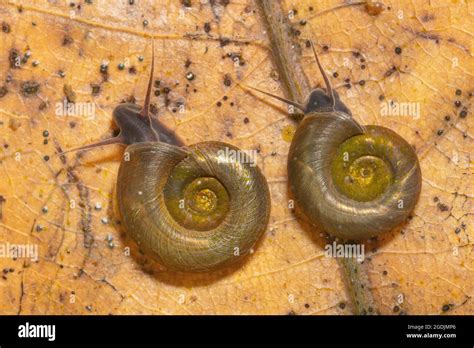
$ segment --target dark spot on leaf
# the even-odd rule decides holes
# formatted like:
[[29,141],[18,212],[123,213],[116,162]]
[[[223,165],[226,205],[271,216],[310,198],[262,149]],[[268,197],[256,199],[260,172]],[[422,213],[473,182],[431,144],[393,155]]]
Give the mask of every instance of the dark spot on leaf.
[[21,91],[23,95],[27,97],[30,96],[35,95],[39,92],[40,88],[40,84],[38,82],[31,80],[29,81],[23,82],[21,85]]
[[91,88],[92,90],[91,94],[94,96],[98,95],[99,94],[101,90],[101,86],[98,84],[91,84]]
[[440,202],[439,202],[437,206],[440,211],[444,212],[449,210],[449,207],[446,205]]
[[0,89],[0,98],[4,97],[8,92],[8,90],[6,86],[1,86]]
[[224,85],[228,87],[231,86],[232,82],[231,78],[229,74],[225,74],[224,77]]
[[13,69],[20,69],[21,61],[21,59],[20,54],[18,50],[14,48],[13,47],[10,51],[9,56],[10,67]]
[[2,31],[5,33],[9,33],[11,32],[11,28],[9,24],[6,22],[2,22]]
[[64,85],[63,86],[63,92],[67,99],[68,103],[75,103],[76,101],[76,94],[73,90],[71,85],[66,84]]
[[71,36],[67,35],[65,36],[64,37],[62,43],[63,46],[68,46],[72,44],[74,40],[73,39]]

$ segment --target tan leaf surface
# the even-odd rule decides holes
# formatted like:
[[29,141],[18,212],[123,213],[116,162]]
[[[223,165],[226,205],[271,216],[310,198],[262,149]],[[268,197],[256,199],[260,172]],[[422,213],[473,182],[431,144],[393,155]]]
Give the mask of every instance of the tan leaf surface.
[[[288,134],[295,125],[288,117],[283,105],[247,92],[237,82],[250,85],[282,95],[256,5],[251,1],[192,1],[189,9],[179,1],[109,1],[101,0],[69,2],[27,0],[19,2],[0,0],[0,74],[4,95],[0,99],[0,243],[39,245],[39,260],[0,258],[0,314],[70,314],[85,313],[212,314],[349,314],[351,310],[344,285],[338,261],[324,256],[324,239],[301,224],[288,207],[286,157],[289,147]],[[457,1],[387,1],[389,8],[378,17],[368,16],[360,6],[342,9],[309,19],[313,14],[337,5],[337,1],[287,1],[287,8],[297,10],[293,20],[302,40],[313,38],[326,70],[339,76],[331,80],[360,123],[384,125],[398,132],[416,148],[422,166],[423,186],[420,200],[409,224],[377,241],[366,244],[372,290],[380,313],[431,314],[445,312],[459,314],[474,314],[474,260],[472,250],[473,190],[471,158],[473,151],[472,131],[473,41],[473,2]],[[112,109],[121,101],[134,99],[142,105],[151,61],[151,35],[155,36],[155,78],[161,81],[161,95],[153,98],[160,118],[189,144],[207,140],[223,140],[246,150],[259,150],[258,162],[269,182],[272,199],[272,211],[269,227],[254,253],[241,264],[219,273],[194,275],[170,273],[143,257],[120,230],[113,208],[113,190],[123,148],[116,146],[94,150],[80,157],[69,153],[65,160],[53,155],[58,151],[86,144],[113,135]],[[95,102],[96,118],[55,115],[56,104],[64,100],[65,94],[79,102]],[[420,103],[420,118],[380,115],[380,94],[387,100]],[[313,85],[322,83],[309,49],[304,48],[304,62]],[[24,60],[18,69],[11,65],[12,49]],[[100,66],[108,61],[107,73],[101,73]],[[185,113],[179,113],[179,105],[185,102]],[[124,252],[126,247],[132,247],[131,257]],[[43,132],[49,132],[47,145]],[[307,18],[306,26],[298,23]]]

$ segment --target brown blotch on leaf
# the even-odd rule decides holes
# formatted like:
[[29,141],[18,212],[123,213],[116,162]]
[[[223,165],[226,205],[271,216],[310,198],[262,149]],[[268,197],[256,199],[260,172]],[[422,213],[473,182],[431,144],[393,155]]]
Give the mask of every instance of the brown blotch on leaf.
[[17,119],[13,118],[9,120],[9,128],[13,130],[11,131],[15,131],[21,127],[21,121]]
[[6,86],[1,86],[0,89],[0,98],[4,97],[8,92],[8,90]]
[[3,217],[2,211],[3,205],[6,201],[6,200],[1,194],[0,197],[0,221],[2,221]]
[[48,105],[47,102],[43,101],[39,104],[38,109],[41,111],[47,108]]
[[76,94],[73,90],[71,85],[65,84],[63,87],[63,92],[67,99],[69,103],[75,103],[76,101]]
[[435,19],[435,16],[432,14],[424,14],[421,18],[422,22],[426,22],[424,23],[431,21]]
[[10,33],[11,32],[11,28],[9,24],[6,22],[2,22],[2,32],[6,33]]

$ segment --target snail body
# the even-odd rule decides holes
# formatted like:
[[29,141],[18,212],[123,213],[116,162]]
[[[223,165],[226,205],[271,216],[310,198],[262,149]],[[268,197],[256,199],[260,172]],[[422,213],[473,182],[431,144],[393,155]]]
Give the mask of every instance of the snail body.
[[411,145],[396,133],[387,128],[379,126],[362,126],[354,120],[351,113],[333,89],[320,63],[313,46],[313,50],[317,64],[325,80],[326,90],[318,89],[313,90],[304,105],[258,90],[303,110],[304,116],[295,133],[289,150],[287,166],[289,186],[297,205],[308,220],[330,234],[344,240],[363,240],[392,230],[406,220],[416,205],[421,189],[421,172],[418,159]]
[[119,136],[73,150],[82,150],[110,144],[127,145],[119,169],[115,192],[122,226],[126,233],[139,247],[146,254],[170,270],[189,272],[205,272],[215,270],[235,262],[249,253],[266,228],[270,212],[270,196],[266,179],[258,168],[245,153],[232,145],[221,142],[203,142],[188,146],[173,132],[158,120],[150,116],[149,107],[153,73],[153,60],[144,109],[134,104],[121,104],[114,109],[113,118],[120,131]]

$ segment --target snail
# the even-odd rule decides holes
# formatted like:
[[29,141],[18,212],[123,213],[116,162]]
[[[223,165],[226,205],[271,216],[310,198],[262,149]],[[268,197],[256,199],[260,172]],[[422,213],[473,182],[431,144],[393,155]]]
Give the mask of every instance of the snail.
[[215,141],[201,142],[187,147],[177,135],[158,120],[151,117],[149,110],[153,76],[154,55],[153,51],[151,71],[143,109],[131,103],[117,105],[113,112],[113,118],[120,131],[116,137],[63,152],[89,149],[110,144],[127,145],[120,166],[115,190],[118,210],[125,233],[146,253],[168,269],[186,272],[207,272],[226,266],[251,253],[255,244],[266,228],[270,212],[270,195],[266,179],[247,154],[232,145]]
[[304,105],[252,87],[251,88],[300,109],[304,116],[295,133],[289,150],[287,168],[289,185],[296,202],[303,214],[313,224],[321,227],[330,234],[343,240],[361,240],[373,237],[392,230],[406,220],[416,205],[421,189],[421,172],[418,159],[411,145],[395,132],[385,127],[372,125],[363,126],[354,120],[350,111],[333,88],[319,60],[312,42],[311,43],[316,62],[325,82],[326,91],[319,88],[312,90]]

